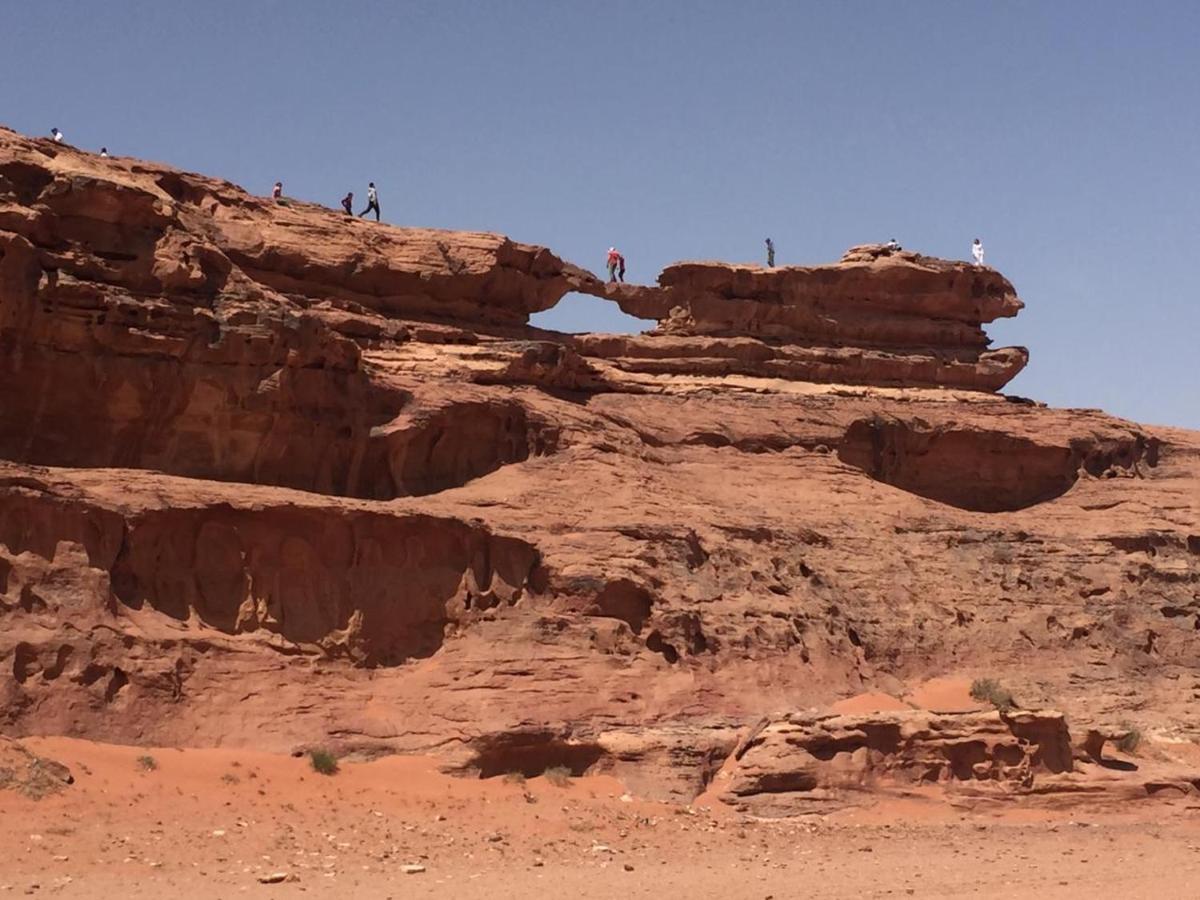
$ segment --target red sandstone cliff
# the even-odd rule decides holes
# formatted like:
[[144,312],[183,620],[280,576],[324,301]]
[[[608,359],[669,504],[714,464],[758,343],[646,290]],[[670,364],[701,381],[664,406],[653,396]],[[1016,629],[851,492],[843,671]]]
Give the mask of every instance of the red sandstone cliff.
[[[430,751],[486,775],[563,763],[577,771],[615,769],[644,790],[692,796],[717,779],[739,803],[789,777],[791,794],[844,788],[846,767],[822,768],[822,752],[856,759],[857,782],[938,762],[936,779],[992,779],[1020,786],[1047,766],[1019,720],[957,720],[952,741],[879,743],[888,726],[838,723],[841,744],[817,738],[801,711],[869,688],[903,694],[924,678],[949,672],[1002,678],[1026,705],[1069,709],[1077,736],[1134,716],[1146,732],[1188,741],[1198,733],[1200,597],[1200,434],[1135,425],[1094,411],[1054,410],[993,394],[1026,363],[1023,349],[989,350],[981,326],[1022,306],[999,273],[921,257],[862,250],[835,266],[770,270],[708,263],[671,266],[656,287],[608,287],[545,250],[489,235],[387,228],[305,204],[275,205],[224,183],[137,161],[104,159],[0,130],[0,727],[11,734],[66,733],[120,741]],[[598,293],[661,323],[649,336],[557,335],[524,324],[571,289]]]

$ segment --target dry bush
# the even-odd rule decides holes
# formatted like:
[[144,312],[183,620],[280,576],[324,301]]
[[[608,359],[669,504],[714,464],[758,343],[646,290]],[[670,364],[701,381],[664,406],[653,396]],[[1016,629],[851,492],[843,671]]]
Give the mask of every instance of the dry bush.
[[1012,709],[1017,705],[1012,693],[1002,686],[997,680],[988,678],[974,680],[970,689],[970,696],[977,700],[990,703],[998,710],[1004,712]]
[[310,763],[313,769],[319,773],[325,775],[332,775],[337,773],[339,769],[338,759],[334,753],[324,749],[316,749],[309,752]]

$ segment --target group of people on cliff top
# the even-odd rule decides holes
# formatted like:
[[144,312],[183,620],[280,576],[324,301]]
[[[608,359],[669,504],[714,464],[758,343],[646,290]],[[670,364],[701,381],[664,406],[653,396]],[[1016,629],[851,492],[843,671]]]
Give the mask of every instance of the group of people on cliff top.
[[[369,182],[367,190],[368,205],[358,216],[363,217],[373,211],[377,222],[380,221],[380,208],[377,189],[374,182]],[[347,216],[353,216],[353,192],[349,192],[340,202]],[[282,181],[276,181],[273,187],[272,197],[275,201],[280,202],[284,201]],[[65,137],[62,131],[56,127],[51,127],[50,132],[51,139],[56,143],[65,143]],[[98,153],[101,158],[109,158],[107,147],[102,147]],[[622,265],[622,275],[624,270]]]
[[[360,213],[358,217],[364,217],[373,210],[377,222],[380,221],[380,209],[377,190],[374,182],[369,182],[367,192],[368,203],[366,208]],[[347,216],[353,217],[353,194],[351,190],[341,201],[342,208]],[[283,185],[281,181],[277,181],[273,186],[272,197],[275,201],[279,202],[283,200]]]
[[[975,238],[971,248],[972,256],[975,262],[976,268],[984,265],[985,252],[980,238]],[[766,266],[772,269],[775,265],[775,246],[771,238],[767,236],[765,240],[767,261]],[[894,237],[882,246],[890,253],[894,253],[903,249]]]
[[[609,249],[607,257],[608,283],[624,283],[626,269],[625,258],[614,246]],[[377,190],[374,182],[369,182],[367,190],[367,206],[357,217],[364,217],[373,211],[377,222],[380,222],[380,209]],[[975,238],[971,250],[976,267],[984,266],[984,249],[980,238]],[[765,240],[766,250],[766,264],[770,269],[775,266],[775,246],[771,238],[767,236]],[[348,192],[341,202],[346,215],[353,218],[353,192]],[[273,185],[272,198],[278,202],[283,200],[283,183],[278,181]],[[57,143],[64,143],[64,135],[56,126],[50,129],[51,138]],[[890,252],[898,252],[902,247],[893,237],[883,247]],[[106,147],[102,147],[98,155],[106,159],[109,155]]]
[[[62,143],[66,140],[63,134],[57,127],[52,127],[50,131],[51,139],[56,143]],[[99,152],[99,156],[102,158],[109,158],[107,147],[102,147]]]

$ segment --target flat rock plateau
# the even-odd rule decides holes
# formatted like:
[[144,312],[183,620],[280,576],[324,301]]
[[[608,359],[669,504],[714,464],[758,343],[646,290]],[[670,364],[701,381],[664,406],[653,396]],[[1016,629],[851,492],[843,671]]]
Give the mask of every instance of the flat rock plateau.
[[[430,895],[487,896],[536,890],[543,872],[577,897],[716,889],[725,897],[786,896],[796,853],[826,855],[829,896],[871,896],[858,828],[892,841],[894,874],[911,855],[966,866],[945,835],[1008,827],[964,854],[1047,853],[1041,834],[1099,861],[1061,879],[1052,859],[1021,883],[1045,897],[1095,894],[1150,866],[1147,897],[1189,893],[1200,811],[1200,434],[1002,394],[1029,359],[1024,348],[991,348],[984,326],[1023,309],[1013,284],[992,269],[863,244],[832,265],[772,268],[701,261],[669,265],[654,286],[607,284],[548,250],[492,234],[381,226],[305,202],[258,198],[229,183],[134,159],[104,158],[0,129],[0,807],[13,860],[0,864],[0,888],[54,887],[70,896],[159,896],[168,874],[176,896],[202,896],[210,883],[285,896],[301,887],[366,898],[405,864]],[[335,826],[314,822],[287,847],[314,865],[260,863],[300,821],[299,799],[325,805],[347,834],[388,819],[355,889],[322,859]],[[648,320],[643,335],[561,334],[528,324],[571,292]],[[896,894],[1007,896],[1000,873],[967,866],[965,880],[889,881]],[[205,861],[163,861],[107,845],[145,825],[145,839]],[[1168,829],[1173,864],[1157,866],[1131,821]],[[341,772],[325,781],[294,757],[321,748],[341,758]],[[237,853],[203,855],[212,833],[256,832]],[[278,784],[266,801],[236,769],[249,761]],[[1086,842],[1060,830],[1086,816],[1110,823]],[[554,875],[554,841],[583,845]],[[183,837],[171,822],[185,816],[208,837]],[[723,882],[714,865],[763,873]],[[585,797],[590,825],[567,821]]]

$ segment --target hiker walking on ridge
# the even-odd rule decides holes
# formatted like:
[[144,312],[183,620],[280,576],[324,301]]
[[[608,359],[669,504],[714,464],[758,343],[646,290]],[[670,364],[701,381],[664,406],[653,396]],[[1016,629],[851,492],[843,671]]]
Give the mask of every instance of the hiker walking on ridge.
[[985,251],[980,239],[976,238],[972,245],[972,253],[976,267],[982,267],[984,264]]
[[272,192],[272,196],[273,200],[277,201],[281,200],[283,187],[281,181],[277,181],[274,185]]
[[621,263],[622,258],[620,254],[614,246],[609,248],[607,259],[608,279],[609,283],[617,283],[617,270]]
[[775,246],[771,238],[769,237],[765,239],[767,259],[767,267],[775,267]]
[[341,203],[347,216],[353,217],[353,192],[348,192],[346,196],[342,199]]
[[62,143],[64,139],[63,133],[56,127],[52,127],[50,131],[51,136],[53,140],[57,143]]
[[374,210],[377,223],[380,219],[380,210],[378,202],[378,198],[376,188],[373,182],[369,182],[367,195],[368,199],[368,204],[366,208],[360,215],[360,217],[366,216],[368,212]]

